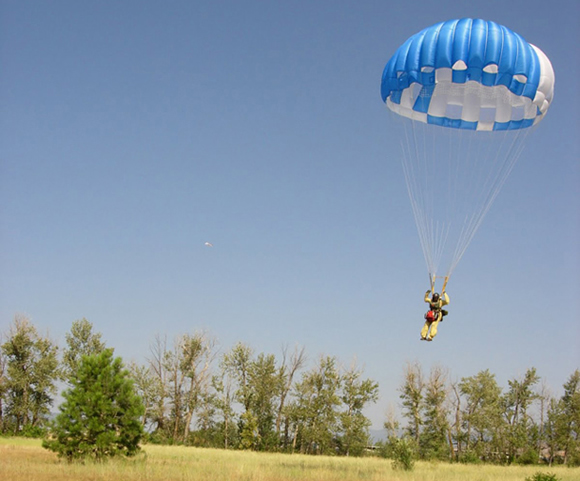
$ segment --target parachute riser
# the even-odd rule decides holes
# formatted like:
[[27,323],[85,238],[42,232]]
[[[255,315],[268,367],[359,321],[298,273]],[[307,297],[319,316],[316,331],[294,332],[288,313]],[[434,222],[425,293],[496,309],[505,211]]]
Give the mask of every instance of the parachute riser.
[[442,289],[441,294],[445,294],[447,284],[449,279],[449,276],[437,276],[433,274],[429,274],[431,290],[431,292],[434,292],[435,284],[436,283],[436,279],[444,279],[443,285]]

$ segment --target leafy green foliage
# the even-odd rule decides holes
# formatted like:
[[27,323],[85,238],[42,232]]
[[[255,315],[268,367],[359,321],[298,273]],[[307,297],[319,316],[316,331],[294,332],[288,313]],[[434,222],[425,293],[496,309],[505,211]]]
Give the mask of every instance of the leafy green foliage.
[[4,412],[2,418],[2,431],[17,434],[23,434],[34,432],[41,432],[50,411],[56,389],[56,381],[59,376],[59,368],[57,354],[58,348],[49,338],[40,336],[35,327],[25,317],[16,317],[11,327],[7,340],[0,347],[2,354],[1,366],[4,373],[0,373],[0,393],[3,401],[0,405]]
[[66,380],[71,377],[78,367],[83,356],[97,354],[101,352],[105,349],[105,344],[101,340],[101,333],[93,333],[93,325],[84,318],[73,322],[70,332],[65,335],[66,347],[63,351],[63,375]]
[[472,451],[473,450],[469,450],[462,453],[461,454],[458,459],[459,462],[465,464],[481,464],[481,460],[476,452]]
[[466,453],[464,459],[469,459],[468,453],[472,453],[477,460],[501,449],[499,435],[502,431],[503,422],[501,400],[501,389],[498,385],[494,375],[485,369],[474,376],[463,378],[458,385],[459,391],[465,402],[461,415],[464,427],[464,431],[462,439],[463,449]]
[[424,427],[419,444],[421,456],[428,459],[440,459],[445,460],[451,457],[447,434],[449,430],[448,415],[448,411],[446,406],[447,390],[446,384],[447,380],[447,375],[445,371],[438,366],[434,366],[425,385],[424,408]]
[[559,481],[560,477],[559,479],[555,474],[551,473],[546,473],[538,472],[533,475],[533,476],[525,478],[525,481]]
[[559,399],[551,399],[547,414],[547,421],[545,427],[546,439],[550,453],[550,461],[554,461],[557,453],[564,453],[563,462],[572,466],[576,466],[580,465],[580,370],[576,370],[564,385],[564,395]]
[[534,465],[538,464],[539,460],[539,456],[537,450],[531,447],[529,447],[516,459],[516,463],[522,465]]
[[341,440],[342,450],[342,454],[359,456],[364,452],[364,448],[369,444],[368,428],[371,426],[371,422],[364,415],[362,411],[370,402],[376,402],[378,399],[378,383],[368,379],[361,379],[362,374],[362,370],[358,369],[353,365],[342,377],[342,391],[341,400],[344,407],[339,417],[342,434]]
[[194,416],[201,406],[201,400],[209,384],[210,376],[209,369],[213,355],[213,341],[203,333],[183,334],[176,338],[172,349],[168,348],[165,340],[158,337],[151,350],[153,355],[149,362],[149,368],[138,373],[134,366],[133,373],[139,375],[138,387],[147,403],[148,420],[155,425],[155,438],[168,443],[186,443],[189,437],[190,430]]
[[[421,459],[455,459],[464,463],[492,462],[502,464],[514,463],[527,465],[560,463],[572,466],[580,462],[580,369],[575,372],[564,386],[564,395],[559,399],[550,398],[545,391],[538,392],[535,388],[540,379],[534,368],[528,369],[522,378],[508,380],[509,389],[503,394],[493,375],[487,370],[448,386],[444,374],[437,366],[433,367],[429,378],[425,380],[419,364],[406,364],[400,398],[407,424],[404,431],[418,445],[418,454]],[[389,431],[389,442],[384,445],[384,453],[392,456],[393,438],[400,434],[392,429],[395,425],[390,422],[384,425]]]
[[392,452],[393,460],[392,465],[394,470],[400,470],[411,471],[414,467],[416,455],[416,450],[415,445],[412,439],[408,437],[405,437],[400,439],[395,440],[392,445]]
[[422,410],[424,405],[423,401],[424,397],[424,388],[425,386],[423,373],[421,367],[418,363],[409,363],[405,366],[404,373],[404,383],[400,390],[401,392],[400,397],[404,411],[404,415],[409,419],[409,423],[406,429],[407,434],[414,439],[416,443],[419,443],[421,428],[423,421]]
[[513,459],[519,450],[525,450],[531,445],[530,432],[530,418],[528,414],[528,410],[532,403],[539,396],[532,390],[533,386],[539,382],[539,377],[536,372],[535,367],[527,370],[522,380],[508,380],[509,389],[502,398],[503,412],[507,422],[504,437],[507,442],[507,450],[511,459]]
[[98,460],[117,455],[134,455],[139,449],[139,442],[143,433],[142,426],[139,419],[143,412],[143,408],[140,398],[135,395],[132,382],[129,378],[120,358],[113,358],[112,350],[107,349],[99,354],[82,357],[77,370],[70,379],[72,387],[63,393],[65,401],[60,407],[60,413],[53,424],[50,436],[42,442],[44,447],[69,460],[91,458]]
[[274,429],[274,423],[276,416],[276,401],[280,394],[282,387],[282,380],[276,367],[275,355],[266,355],[261,353],[250,365],[248,382],[252,393],[250,400],[250,411],[255,419],[256,424],[258,441],[257,448],[261,450],[271,449],[277,445],[277,441]]
[[297,441],[300,447],[300,451],[306,453],[329,453],[333,451],[333,439],[337,429],[340,401],[339,393],[340,377],[334,357],[327,356],[320,358],[318,366],[303,374],[301,382],[297,384],[295,392],[296,399],[293,405],[293,416],[297,431]]
[[[133,454],[146,427],[147,442],[317,454],[364,455],[371,442],[369,434],[370,421],[363,413],[370,403],[377,401],[378,383],[364,378],[356,366],[344,371],[335,357],[323,356],[310,370],[301,371],[305,361],[304,349],[297,349],[289,358],[284,350],[281,364],[273,354],[255,354],[252,348],[240,342],[222,356],[216,372],[211,364],[216,357],[213,340],[202,333],[180,335],[169,350],[165,339],[158,336],[145,365],[130,365],[132,385],[119,359],[112,360],[112,350],[106,350],[100,336],[85,319],[73,323],[59,366],[57,345],[39,334],[27,319],[17,316],[9,333],[0,335],[0,433],[36,437],[44,435],[57,381],[63,372],[70,388],[45,446],[70,459],[88,456],[98,459],[117,454]],[[400,392],[401,407],[408,424],[400,425],[393,411],[385,424],[387,441],[377,444],[381,456],[394,459],[398,469],[408,469],[416,459],[454,459],[463,463],[580,464],[580,370],[575,371],[564,386],[564,396],[555,399],[536,387],[540,378],[532,367],[520,379],[511,379],[506,393],[498,386],[494,375],[487,370],[450,384],[445,371],[435,365],[427,378],[418,363],[407,364]]]

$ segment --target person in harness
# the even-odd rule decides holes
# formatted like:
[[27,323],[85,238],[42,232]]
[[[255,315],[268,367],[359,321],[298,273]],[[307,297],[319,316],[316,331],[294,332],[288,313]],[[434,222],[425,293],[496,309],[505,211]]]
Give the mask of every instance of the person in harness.
[[435,293],[429,298],[431,291],[429,290],[425,293],[424,302],[429,303],[430,309],[425,315],[425,323],[421,331],[421,340],[432,341],[436,335],[438,325],[448,313],[449,312],[441,308],[449,303],[449,298],[446,292],[443,292],[442,298],[438,293]]

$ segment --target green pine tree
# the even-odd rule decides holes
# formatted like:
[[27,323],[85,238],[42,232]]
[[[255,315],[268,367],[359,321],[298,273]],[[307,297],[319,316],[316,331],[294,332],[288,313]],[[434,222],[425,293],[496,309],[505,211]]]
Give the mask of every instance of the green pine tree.
[[60,407],[60,413],[53,424],[50,436],[43,441],[43,446],[70,460],[88,458],[98,460],[117,455],[134,455],[139,449],[139,442],[144,431],[140,420],[144,410],[141,400],[135,393],[128,371],[124,369],[121,358],[113,358],[113,349],[106,349],[101,353],[82,357],[78,369],[72,376],[70,380],[72,387],[63,393],[64,401]]

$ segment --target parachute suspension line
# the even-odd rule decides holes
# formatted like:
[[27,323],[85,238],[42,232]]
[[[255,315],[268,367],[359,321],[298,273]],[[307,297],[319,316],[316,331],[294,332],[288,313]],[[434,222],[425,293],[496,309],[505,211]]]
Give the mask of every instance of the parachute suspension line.
[[[415,129],[411,132],[409,126],[413,127],[413,123],[396,116],[399,125],[404,135],[399,136],[403,153],[402,158],[402,164],[407,188],[421,245],[429,271],[432,272],[433,261],[426,230],[427,220],[421,205],[425,205],[423,198],[425,194],[420,187],[420,183],[416,172],[413,166],[418,164],[419,154],[419,148],[416,139]],[[410,140],[413,136],[413,141]]]
[[[435,138],[432,127],[422,123],[412,121],[411,125],[415,135],[415,145],[421,147],[420,152],[422,156],[422,165],[415,163],[418,177],[424,179],[424,184],[417,189],[424,200],[420,205],[423,219],[421,228],[425,231],[426,249],[429,253],[430,262],[428,264],[429,271],[434,274],[438,269],[449,232],[449,226],[436,217],[439,201],[439,195],[442,176],[438,168],[438,163],[440,159],[430,153],[435,150]],[[418,131],[421,136],[420,140],[416,136]]]
[[[424,123],[393,114],[400,129],[399,141],[402,149],[402,165],[407,189],[425,261],[431,278],[449,278],[463,256],[521,153],[530,128],[498,132],[484,132],[445,128]],[[445,273],[444,277],[434,276],[439,271]]]
[[[440,129],[429,128],[429,126],[424,124],[419,124],[423,134],[429,139],[425,142],[424,155],[431,159],[431,163],[428,172],[432,172],[433,178],[429,178],[430,185],[426,187],[432,195],[431,204],[429,208],[431,219],[431,238],[434,254],[434,260],[433,271],[438,271],[449,235],[450,225],[446,222],[442,222],[437,213],[440,203],[440,196],[446,195],[446,191],[444,183],[446,176],[445,167],[441,168],[440,162],[447,160],[439,151],[439,146],[436,140],[436,131]],[[435,152],[439,155],[428,155],[428,152]]]
[[411,145],[415,146],[415,151],[403,159],[405,163],[407,172],[409,172],[409,194],[414,200],[414,214],[422,248],[426,262],[430,271],[432,271],[433,261],[433,253],[429,246],[433,245],[429,242],[428,217],[425,208],[433,199],[427,198],[428,192],[426,188],[427,182],[420,182],[424,176],[419,175],[425,168],[425,158],[424,154],[419,147],[421,146],[417,136],[417,131],[413,122],[407,122],[401,119],[408,134],[410,129],[412,138]]
[[491,133],[491,135],[502,136],[501,143],[493,155],[491,154],[491,142],[481,141],[481,147],[487,148],[488,152],[483,156],[491,161],[491,157],[493,156],[493,168],[489,169],[478,199],[476,208],[471,218],[466,218],[454,252],[448,274],[450,275],[461,259],[474,236],[514,167],[524,148],[525,140],[532,129],[527,128],[513,131],[497,132]]
[[423,128],[422,124],[397,116],[399,124],[404,135],[399,136],[403,152],[402,163],[408,192],[419,236],[420,242],[429,272],[434,273],[440,260],[448,234],[448,228],[440,222],[432,220],[436,201],[436,191],[433,186],[438,184],[441,179],[426,174],[435,170],[434,159],[429,155],[432,136]]
[[[457,239],[454,252],[448,265],[446,273],[447,278],[449,277],[465,251],[469,242],[473,236],[469,237],[464,234],[470,230],[465,228],[472,221],[473,211],[466,211],[465,200],[457,197],[460,192],[477,192],[482,189],[480,180],[481,174],[481,159],[486,157],[485,153],[482,157],[482,148],[489,148],[489,144],[477,142],[479,133],[472,131],[459,131],[449,128],[448,133],[450,140],[454,138],[458,144],[458,148],[453,148],[450,141],[450,152],[454,154],[453,164],[457,170],[451,190],[456,194],[449,204],[450,214],[448,219],[454,219],[457,224],[456,228],[461,232]],[[473,210],[473,203],[469,206]]]
[[[417,227],[421,230],[424,243],[424,256],[429,259],[428,264],[432,267],[435,261],[432,246],[434,246],[433,241],[430,236],[428,207],[432,205],[433,199],[428,188],[429,186],[429,180],[427,176],[421,174],[421,172],[427,172],[429,167],[427,160],[425,145],[426,139],[424,131],[419,131],[416,127],[416,122],[409,122],[412,129],[413,139],[412,143],[415,147],[415,163],[411,157],[410,169],[413,173],[415,179],[420,180],[414,184],[414,195],[418,200],[418,212],[421,225]],[[421,134],[420,138],[418,134]]]

